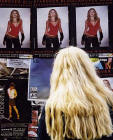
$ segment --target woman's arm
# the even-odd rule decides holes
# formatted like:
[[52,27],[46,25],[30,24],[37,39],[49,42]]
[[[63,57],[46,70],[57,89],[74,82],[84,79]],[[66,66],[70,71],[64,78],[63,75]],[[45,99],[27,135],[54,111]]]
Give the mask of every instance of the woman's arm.
[[88,29],[87,20],[85,22],[85,28],[82,36],[81,43],[83,46],[85,43],[86,37],[86,33]]
[[17,92],[15,88],[14,90],[14,98],[18,97],[17,96]]
[[61,20],[59,19],[58,23],[59,21],[59,26],[60,38],[60,42],[63,42],[61,41],[65,38],[64,37],[61,25]]
[[42,44],[45,45],[46,43],[46,35],[48,34],[49,24],[47,19],[46,23],[46,27],[45,32],[42,39]]
[[63,33],[61,25],[61,20],[59,19],[58,23],[59,21],[59,30],[60,34],[62,31]]
[[101,45],[101,41],[103,38],[103,34],[102,29],[100,23],[100,18],[99,21],[99,33],[100,37],[99,40]]
[[7,36],[11,29],[10,28],[10,21],[8,21],[7,29],[3,40],[3,45],[6,45],[7,37]]
[[23,45],[23,42],[25,38],[23,28],[23,22],[24,21],[20,20],[21,24],[20,22],[21,26],[20,28],[21,36],[21,45]]
[[47,35],[49,28],[49,21],[47,19],[46,24],[45,35]]
[[23,33],[24,33],[23,28],[23,22],[24,21],[20,20],[20,24],[21,24],[20,28],[20,32]]
[[10,30],[10,21],[8,21],[7,30],[6,31],[6,35],[10,32],[11,28]]
[[98,19],[99,21],[98,20],[99,24],[99,32],[102,32],[102,29],[100,23],[100,19]]

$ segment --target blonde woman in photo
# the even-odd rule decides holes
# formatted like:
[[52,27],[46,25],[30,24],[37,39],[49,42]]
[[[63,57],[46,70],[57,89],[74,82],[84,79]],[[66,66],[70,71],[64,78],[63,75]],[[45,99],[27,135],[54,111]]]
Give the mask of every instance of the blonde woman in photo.
[[[13,45],[15,46],[13,47],[17,49],[22,47],[20,46],[22,45],[25,38],[23,28],[23,22],[21,18],[20,17],[19,11],[14,9],[14,10],[11,11],[10,16],[10,20],[8,22],[6,33],[4,37],[3,44],[4,45],[6,45],[6,48],[11,49]],[[19,33],[21,33],[21,39],[19,39]]]
[[38,136],[37,140],[97,140],[95,139],[107,140],[111,139],[111,136],[113,131],[111,119],[109,111],[109,106],[113,106],[113,95],[112,91],[107,88],[104,84],[102,80],[97,75],[95,69],[86,52],[79,48],[73,46],[66,48],[59,51],[54,62],[53,69],[51,76],[50,83],[50,95],[43,110],[39,123]]
[[[97,48],[98,49],[100,45],[103,38],[103,34],[100,22],[100,18],[98,16],[97,12],[94,8],[90,8],[87,13],[87,18],[85,22],[85,27],[84,32],[82,36],[81,44],[86,46],[84,47],[89,49],[89,47],[90,49],[92,45],[93,48]],[[98,40],[97,32],[98,33],[99,31],[99,36],[100,36]]]
[[13,115],[12,117],[12,110],[13,108],[17,116],[18,121],[20,118],[19,112],[16,105],[17,92],[15,88],[15,84],[12,82],[11,82],[9,87],[7,91],[9,99],[9,119],[12,119]]
[[[52,49],[52,44],[53,46],[53,47],[56,51],[57,50],[60,48],[60,44],[61,45],[64,38],[63,30],[62,29],[61,24],[61,20],[58,15],[57,11],[55,9],[51,9],[48,14],[48,18],[46,22],[46,27],[44,35],[42,40],[42,44],[47,46],[45,47],[48,49]],[[60,38],[58,38],[58,33],[60,33]],[[60,39],[60,43],[59,41]]]

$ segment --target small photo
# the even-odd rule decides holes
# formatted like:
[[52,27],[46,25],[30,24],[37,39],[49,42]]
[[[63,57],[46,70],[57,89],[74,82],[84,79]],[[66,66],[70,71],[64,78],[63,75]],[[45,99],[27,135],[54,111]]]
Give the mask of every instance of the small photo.
[[30,8],[0,8],[0,48],[13,49],[17,50],[23,48],[30,48]]
[[[17,123],[27,123],[31,122],[31,103],[27,100],[28,90],[28,79],[1,79],[0,82],[0,92],[2,96],[2,109],[3,113],[2,116],[2,120],[7,120],[12,123],[16,122]],[[0,98],[1,100],[1,96]]]
[[108,87],[112,92],[113,90],[113,77],[108,77],[110,78],[106,77],[108,78],[102,78],[103,81],[106,87]]
[[94,65],[96,71],[98,75],[98,76],[103,77],[109,77],[113,76],[113,58],[112,54],[107,54],[107,55],[103,53],[102,56],[100,53],[98,57],[94,57],[90,58]]
[[14,77],[19,76],[17,77],[22,77],[22,76],[27,78],[28,76],[30,63],[30,59],[12,59],[0,58],[0,76],[1,80],[3,78],[13,77],[12,76]]
[[38,48],[46,48],[48,50],[57,50],[61,48],[67,47],[69,44],[69,29],[68,12],[68,7],[51,7],[49,8],[37,8],[37,40]]
[[76,36],[77,46],[81,48],[90,49],[98,49],[102,47],[109,47],[109,35],[108,14],[108,6],[93,6],[89,7],[79,7],[75,9],[76,15]]

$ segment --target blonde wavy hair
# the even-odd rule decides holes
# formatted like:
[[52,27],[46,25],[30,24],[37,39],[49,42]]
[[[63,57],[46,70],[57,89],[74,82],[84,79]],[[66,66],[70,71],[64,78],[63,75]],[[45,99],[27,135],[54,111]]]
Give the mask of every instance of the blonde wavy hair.
[[91,140],[97,138],[101,138],[102,136],[106,136],[111,135],[113,131],[112,126],[111,118],[110,117],[108,105],[113,105],[113,93],[106,87],[105,86],[103,82],[97,75],[94,67],[87,54],[82,50],[76,47],[70,46],[70,47],[60,50],[54,62],[53,70],[51,75],[50,86],[51,84],[50,92],[50,96],[46,103],[45,110],[46,116],[45,116],[47,131],[48,134],[51,138],[51,140],[63,140],[66,138],[74,139],[76,138],[82,140]]

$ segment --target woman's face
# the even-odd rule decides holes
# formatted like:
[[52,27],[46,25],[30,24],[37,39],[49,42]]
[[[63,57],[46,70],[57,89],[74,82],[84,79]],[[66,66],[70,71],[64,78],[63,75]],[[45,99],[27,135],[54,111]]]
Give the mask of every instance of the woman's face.
[[106,87],[109,87],[107,88],[111,89],[111,86],[108,80],[103,80],[104,83]]
[[90,17],[94,17],[95,15],[95,11],[93,9],[89,11],[89,13]]
[[56,12],[53,10],[50,11],[50,16],[53,17],[51,16],[56,16]]
[[13,18],[17,18],[18,15],[16,11],[13,11],[12,16]]

